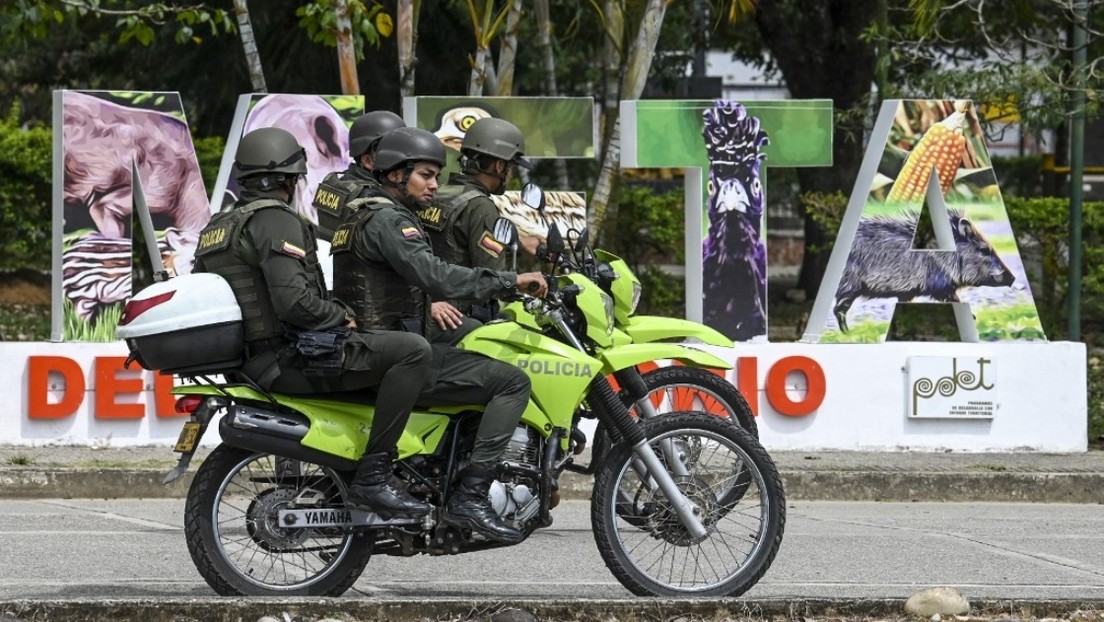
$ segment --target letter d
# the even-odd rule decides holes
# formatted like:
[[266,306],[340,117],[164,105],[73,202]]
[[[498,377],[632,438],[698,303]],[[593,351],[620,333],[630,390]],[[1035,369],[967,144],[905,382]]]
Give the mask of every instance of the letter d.
[[[74,414],[83,400],[85,380],[82,370],[77,362],[66,357],[50,356],[29,356],[28,361],[27,399],[29,419],[60,419]],[[57,403],[51,404],[48,400],[48,393],[51,389],[49,381],[50,372],[60,374],[64,380],[63,384],[64,388],[61,398]]]

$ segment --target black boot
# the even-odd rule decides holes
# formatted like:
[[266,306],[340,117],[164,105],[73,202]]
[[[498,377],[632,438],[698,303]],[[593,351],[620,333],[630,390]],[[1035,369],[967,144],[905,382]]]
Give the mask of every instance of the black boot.
[[490,539],[510,543],[518,543],[524,539],[524,533],[506,524],[492,508],[489,497],[489,488],[493,478],[493,473],[487,469],[470,466],[461,471],[457,487],[450,496],[445,507],[445,520],[452,523],[466,526]]
[[431,506],[414,498],[404,491],[391,485],[393,456],[391,452],[379,452],[364,455],[359,462],[356,475],[348,490],[348,503],[355,508],[377,513],[386,520],[393,517],[406,518],[420,518],[428,515],[432,510]]

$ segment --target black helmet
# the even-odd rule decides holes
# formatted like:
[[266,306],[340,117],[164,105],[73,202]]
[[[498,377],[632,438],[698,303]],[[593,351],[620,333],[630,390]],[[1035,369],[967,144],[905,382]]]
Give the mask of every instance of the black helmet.
[[402,127],[385,134],[381,140],[374,156],[374,171],[387,172],[397,168],[408,162],[417,162],[424,161],[434,163],[443,168],[446,160],[445,148],[437,136],[424,129],[408,127]]
[[405,127],[403,119],[395,113],[380,110],[369,112],[358,117],[352,124],[349,130],[349,156],[355,159],[368,152],[374,143],[379,140],[382,136],[395,129]]
[[243,136],[238,145],[232,170],[233,177],[238,180],[263,174],[280,174],[305,175],[307,171],[305,152],[293,135],[282,129],[269,127],[254,130]]
[[525,168],[532,169],[532,164],[522,156],[524,151],[524,137],[519,129],[511,123],[502,119],[490,117],[476,120],[468,130],[462,141],[461,152],[470,152],[487,155],[503,160],[512,161]]

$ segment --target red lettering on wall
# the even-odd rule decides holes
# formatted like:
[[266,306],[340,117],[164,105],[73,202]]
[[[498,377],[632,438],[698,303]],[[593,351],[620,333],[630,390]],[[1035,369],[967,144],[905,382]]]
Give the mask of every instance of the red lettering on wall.
[[[92,374],[95,395],[92,412],[97,419],[140,419],[146,415],[146,405],[136,402],[118,402],[121,395],[137,395],[145,390],[147,374],[153,374],[153,395],[149,402],[149,411],[159,417],[175,417],[188,416],[175,411],[176,396],[170,394],[174,384],[173,377],[137,369],[124,370],[125,357],[94,357]],[[86,375],[77,361],[62,356],[28,356],[27,378],[28,419],[60,419],[71,416],[80,408],[86,396],[85,383]],[[50,402],[50,391],[62,389],[61,399],[55,403]],[[51,387],[50,374],[62,377],[55,387]]]
[[[85,377],[77,362],[65,357],[53,356],[29,356],[28,361],[28,415],[30,419],[60,419],[70,416],[79,408],[85,393],[84,387]],[[63,378],[64,391],[59,402],[52,404],[48,402],[49,376],[51,372],[58,374]]]
[[[823,370],[817,362],[805,356],[790,356],[778,360],[769,371],[766,380],[766,391],[768,400],[776,411],[786,416],[803,416],[814,412],[823,402],[826,391],[826,383]],[[800,401],[791,400],[786,391],[785,382],[787,375],[793,371],[801,372],[805,376],[807,387],[806,396]]]
[[115,400],[118,394],[138,394],[144,389],[144,383],[140,374],[136,377],[120,377],[120,373],[134,374],[124,369],[125,357],[96,357],[94,364],[95,374],[95,417],[103,419],[138,419],[144,417],[144,405],[139,403],[119,403]]
[[154,376],[154,393],[156,404],[156,412],[158,417],[183,417],[190,416],[186,413],[180,413],[176,412],[175,407],[177,397],[171,393],[174,383],[174,377],[171,375],[163,375],[156,372],[152,372]]

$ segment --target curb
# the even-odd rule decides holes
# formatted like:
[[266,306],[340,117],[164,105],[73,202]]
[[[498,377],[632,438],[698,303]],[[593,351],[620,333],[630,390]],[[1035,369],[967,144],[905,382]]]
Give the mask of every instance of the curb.
[[[781,470],[781,474],[788,500],[939,502],[1003,502],[1104,504],[1104,472],[994,472],[986,473],[955,471],[812,471]],[[182,498],[186,495],[195,472],[193,468],[167,487],[162,481],[169,469],[86,469],[64,468],[48,469],[29,467],[0,469],[0,498]],[[589,499],[593,478],[568,472],[561,480],[561,494],[564,499]]]
[[[48,619],[52,622],[87,622],[99,620],[117,622],[192,619],[226,622],[289,614],[296,619],[331,617],[338,611],[343,619],[415,622],[430,620],[481,619],[495,620],[496,614],[519,609],[529,612],[537,620],[569,620],[576,622],[687,620],[763,619],[770,618],[790,620],[819,617],[900,617],[904,615],[904,599],[835,600],[821,599],[685,599],[573,600],[569,602],[546,600],[477,601],[473,600],[377,600],[357,598],[275,599],[212,598],[204,599],[110,600],[57,600],[0,602],[0,617],[9,614],[30,619]],[[970,614],[965,620],[982,616],[1010,616],[1014,619],[1055,618],[1077,611],[1099,611],[1104,605],[1104,601],[1003,600],[972,602]],[[502,619],[535,619],[505,614]]]

